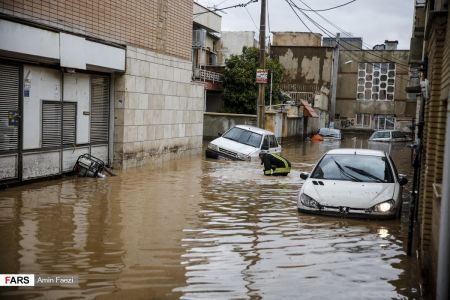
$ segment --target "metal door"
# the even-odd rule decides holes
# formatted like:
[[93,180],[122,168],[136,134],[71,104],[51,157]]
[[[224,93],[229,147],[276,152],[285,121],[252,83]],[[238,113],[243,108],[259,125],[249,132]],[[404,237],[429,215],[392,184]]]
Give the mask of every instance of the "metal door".
[[21,111],[19,99],[20,99],[20,66],[0,63],[0,182],[11,180],[20,180],[21,174],[20,170],[21,162],[20,143]]
[[283,123],[282,125],[283,119],[283,114],[281,113],[276,113],[275,118],[275,133],[274,131],[275,137],[279,140],[277,141],[281,141],[282,135],[282,129]]

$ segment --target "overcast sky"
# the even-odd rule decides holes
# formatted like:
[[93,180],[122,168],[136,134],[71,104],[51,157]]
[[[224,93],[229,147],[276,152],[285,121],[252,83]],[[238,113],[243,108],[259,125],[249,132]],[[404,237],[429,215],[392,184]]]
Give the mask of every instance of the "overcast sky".
[[[367,46],[384,43],[386,39],[399,41],[398,49],[409,49],[412,27],[414,7],[414,0],[358,0],[348,5],[328,11],[320,12],[321,15],[334,24],[350,33],[354,36],[363,38],[363,43]],[[260,2],[250,4],[245,8],[239,7],[226,10],[222,13],[222,31],[259,31],[260,7]],[[271,31],[292,31],[309,32],[294,13],[285,0],[267,0],[269,7],[268,12]],[[325,9],[348,2],[351,0],[292,0],[300,7],[307,8],[300,2],[302,1],[314,9]],[[194,0],[204,6],[221,8],[248,2],[248,0]],[[334,34],[339,31],[312,12],[306,12],[312,18]],[[312,31],[324,34],[299,13]]]

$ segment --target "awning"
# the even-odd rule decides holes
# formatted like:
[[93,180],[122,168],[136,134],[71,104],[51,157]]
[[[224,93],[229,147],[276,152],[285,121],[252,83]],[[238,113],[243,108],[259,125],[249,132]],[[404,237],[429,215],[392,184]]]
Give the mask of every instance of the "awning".
[[304,116],[309,117],[317,118],[319,117],[312,107],[311,106],[306,100],[300,100],[304,108]]

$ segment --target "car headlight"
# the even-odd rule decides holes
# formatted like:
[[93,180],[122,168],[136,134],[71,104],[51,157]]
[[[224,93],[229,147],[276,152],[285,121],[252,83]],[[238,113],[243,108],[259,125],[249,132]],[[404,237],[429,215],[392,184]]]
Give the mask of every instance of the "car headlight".
[[309,196],[304,193],[303,192],[300,196],[300,202],[305,206],[312,208],[319,208],[319,203],[315,200]]
[[237,158],[241,160],[246,160],[244,161],[250,160],[250,156],[244,154],[238,153],[237,154]]
[[395,204],[394,200],[391,199],[378,204],[374,206],[373,207],[373,211],[376,212],[385,213],[390,211],[394,208]]
[[208,144],[208,148],[212,150],[217,151],[219,150],[219,147],[217,145],[210,143]]

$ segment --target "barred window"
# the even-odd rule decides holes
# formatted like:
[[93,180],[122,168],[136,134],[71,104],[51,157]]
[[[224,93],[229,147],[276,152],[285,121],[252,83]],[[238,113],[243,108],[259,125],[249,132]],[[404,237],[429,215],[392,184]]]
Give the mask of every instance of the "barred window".
[[395,63],[359,63],[358,68],[357,95],[356,100],[371,100],[392,101],[394,100],[395,84],[396,67]]

